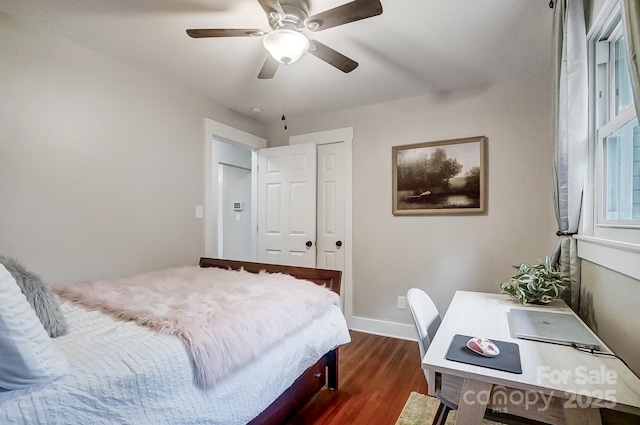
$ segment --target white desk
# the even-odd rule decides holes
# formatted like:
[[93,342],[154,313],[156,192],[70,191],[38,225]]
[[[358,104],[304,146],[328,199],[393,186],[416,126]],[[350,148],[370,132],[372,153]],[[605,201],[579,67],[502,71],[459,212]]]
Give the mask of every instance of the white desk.
[[[619,359],[592,355],[580,352],[572,347],[517,339],[513,336],[507,315],[510,308],[524,308],[504,295],[457,291],[434,339],[423,358],[422,365],[433,376],[436,372],[442,375],[439,388],[444,396],[459,406],[455,425],[480,425],[486,408],[538,420],[553,424],[601,425],[599,408],[607,408],[640,415],[640,380]],[[490,339],[515,343],[519,345],[523,374],[517,374],[446,360],[445,356],[455,334],[486,337]],[[565,312],[573,312],[563,301],[555,301],[547,306],[527,306],[526,308]]]

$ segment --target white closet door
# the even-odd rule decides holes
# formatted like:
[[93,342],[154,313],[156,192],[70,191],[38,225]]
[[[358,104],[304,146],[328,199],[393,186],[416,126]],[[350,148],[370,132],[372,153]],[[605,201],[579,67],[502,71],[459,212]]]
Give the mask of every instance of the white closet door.
[[258,151],[258,261],[267,263],[309,267],[316,267],[316,147],[313,143],[262,149]]
[[317,224],[317,267],[344,271],[345,259],[344,239],[345,233],[345,206],[344,157],[344,143],[338,143],[322,144],[317,146],[318,165]]

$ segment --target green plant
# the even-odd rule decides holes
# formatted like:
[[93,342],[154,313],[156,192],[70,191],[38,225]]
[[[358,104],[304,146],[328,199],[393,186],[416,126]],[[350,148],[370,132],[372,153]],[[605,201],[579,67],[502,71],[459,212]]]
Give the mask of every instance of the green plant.
[[552,266],[549,257],[546,257],[545,261],[535,265],[523,264],[518,266],[512,265],[518,272],[508,281],[501,282],[501,294],[507,294],[516,299],[523,305],[527,303],[548,303],[559,297],[564,289],[568,287],[571,281],[570,278]]

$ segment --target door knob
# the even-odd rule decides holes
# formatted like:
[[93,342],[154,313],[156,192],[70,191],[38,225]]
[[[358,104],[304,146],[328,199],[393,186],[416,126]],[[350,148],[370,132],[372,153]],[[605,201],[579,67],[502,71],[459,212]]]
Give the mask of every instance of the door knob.
[[313,244],[311,241],[307,241],[305,245],[309,248],[311,248]]
[[339,248],[341,247],[343,243],[341,243],[343,242],[339,240],[336,242],[336,246]]

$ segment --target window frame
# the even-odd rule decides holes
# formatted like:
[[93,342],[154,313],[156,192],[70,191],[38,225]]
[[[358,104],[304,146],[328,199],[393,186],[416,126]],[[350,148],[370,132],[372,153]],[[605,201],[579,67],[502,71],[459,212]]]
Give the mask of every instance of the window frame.
[[605,182],[606,178],[604,153],[605,147],[605,139],[614,134],[636,118],[635,108],[631,107],[626,107],[605,125],[596,130],[595,157],[595,175],[594,200],[595,214],[596,219],[595,224],[594,234],[602,233],[602,229],[635,229],[640,230],[640,220],[616,219],[607,219],[605,216]]
[[594,226],[594,234],[602,233],[600,229],[607,228],[640,229],[640,219],[608,219],[605,212],[606,202],[605,184],[606,180],[605,161],[605,140],[621,129],[637,117],[633,101],[619,109],[617,96],[618,88],[618,81],[616,77],[616,43],[625,36],[619,3],[615,1],[617,5],[611,12],[605,24],[592,34],[588,40],[590,45],[595,44],[591,49],[595,54],[591,56],[589,62],[590,72],[594,74],[592,79],[593,85],[589,90],[591,107],[595,108],[595,120],[590,126],[590,130],[594,133],[595,149],[594,194],[595,221]]
[[[610,43],[613,37],[619,37],[623,35],[621,6],[618,0],[606,0],[587,35],[589,76],[589,160],[583,202],[583,215],[581,221],[580,234],[574,236],[578,241],[578,254],[580,258],[603,266],[640,280],[640,268],[636,266],[640,257],[640,220],[626,221],[622,220],[603,220],[603,189],[601,176],[603,175],[603,139],[616,131],[636,116],[635,107],[633,103],[616,114],[616,102],[606,96],[599,97],[598,83],[602,84],[602,76],[597,67],[602,64],[603,54],[607,55],[607,63],[610,63],[615,54],[613,46],[609,49],[598,46],[598,42],[607,39]],[[608,78],[609,88],[605,94],[615,93],[615,79]],[[609,105],[604,118],[601,112],[603,103]]]

